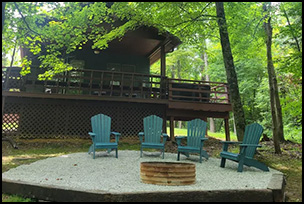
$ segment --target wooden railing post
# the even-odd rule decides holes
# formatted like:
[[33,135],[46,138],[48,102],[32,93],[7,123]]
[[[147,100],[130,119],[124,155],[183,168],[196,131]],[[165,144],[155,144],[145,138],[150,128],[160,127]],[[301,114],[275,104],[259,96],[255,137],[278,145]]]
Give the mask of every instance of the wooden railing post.
[[114,81],[113,82],[114,78],[114,72],[110,73],[113,75],[111,75],[110,88],[111,86],[110,92],[110,96],[112,96],[113,89],[113,85]]
[[200,92],[199,93],[199,102],[202,102],[202,98],[201,87],[201,82],[199,82],[198,87]]
[[171,100],[172,100],[172,83],[170,79],[168,79],[169,86],[168,95],[168,99]]
[[122,98],[123,92],[123,86],[124,82],[123,81],[124,77],[124,73],[122,73],[121,76],[120,91],[120,95]]
[[93,71],[89,71],[91,72],[90,77],[89,91],[89,95],[92,95],[92,90],[93,76]]
[[103,87],[104,76],[104,72],[101,73],[100,82],[100,89],[99,96],[101,96],[102,95]]
[[131,83],[131,87],[129,88],[131,88],[131,92],[129,96],[131,99],[133,94],[134,78],[134,73],[132,73]]

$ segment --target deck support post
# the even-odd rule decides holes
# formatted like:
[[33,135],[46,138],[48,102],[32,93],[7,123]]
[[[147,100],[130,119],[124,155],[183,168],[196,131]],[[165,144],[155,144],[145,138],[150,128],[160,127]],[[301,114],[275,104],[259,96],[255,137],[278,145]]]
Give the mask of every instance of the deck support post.
[[[208,123],[208,118],[206,117],[202,117],[202,120],[206,122],[207,122],[207,125]],[[208,136],[208,125],[207,126],[206,130],[205,135]]]
[[174,134],[174,118],[172,115],[170,118],[170,139],[171,141],[175,140],[174,137],[175,139]]
[[160,58],[161,68],[160,66],[161,71],[161,75],[160,90],[160,96],[163,100],[166,96],[166,57],[165,48],[165,44],[166,40],[161,46],[161,49],[160,54],[161,54]]
[[229,124],[229,118],[224,118],[225,126],[225,131],[226,141],[230,141],[230,137]]
[[161,70],[161,77],[165,77],[166,75],[166,56],[165,49],[165,45],[164,43],[161,47],[161,59],[160,57],[161,63],[161,68],[160,66]]

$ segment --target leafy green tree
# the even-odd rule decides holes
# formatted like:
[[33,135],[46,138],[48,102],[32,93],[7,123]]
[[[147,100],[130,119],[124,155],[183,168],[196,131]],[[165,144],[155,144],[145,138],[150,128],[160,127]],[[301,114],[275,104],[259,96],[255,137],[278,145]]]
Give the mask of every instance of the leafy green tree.
[[[204,62],[200,59],[204,50],[208,56],[208,70],[204,70],[201,75],[209,74],[210,81],[228,82],[227,78],[218,29],[216,9],[215,3],[207,2],[77,2],[3,2],[5,12],[2,38],[2,57],[13,51],[14,45],[27,47],[33,55],[23,59],[23,74],[31,73],[30,66],[35,65],[40,65],[42,73],[40,79],[51,78],[54,74],[72,69],[65,59],[71,53],[90,41],[94,42],[92,49],[105,49],[111,40],[123,36],[125,32],[136,28],[140,25],[150,25],[159,28],[160,32],[166,30],[180,38],[183,43],[177,50],[167,55],[167,75],[176,78],[199,79],[202,66]],[[265,127],[265,132],[271,136],[271,119],[269,91],[267,80],[265,34],[263,27],[263,22],[262,2],[225,2],[225,15],[234,65],[238,83],[241,102],[243,106],[246,123],[259,122]],[[296,135],[300,138],[302,127],[302,65],[302,2],[281,2],[273,5],[271,24],[273,28],[273,62],[277,76],[279,94],[281,102],[284,126],[284,134],[289,137]],[[204,47],[205,39],[208,39],[208,46],[206,51]],[[121,21],[121,26],[114,25],[113,21]],[[109,24],[109,29],[104,29],[101,24]],[[156,65],[158,72],[160,65],[154,64],[151,69]],[[8,65],[10,59],[6,59]]]
[[[198,56],[199,51],[195,48],[191,46],[183,45],[174,51],[174,52],[167,54],[166,59],[167,76],[171,78],[185,79],[200,80],[201,70],[201,66],[203,62],[199,55]],[[153,65],[151,69],[156,69],[153,67],[157,67],[156,70],[160,70],[158,64],[154,65]]]

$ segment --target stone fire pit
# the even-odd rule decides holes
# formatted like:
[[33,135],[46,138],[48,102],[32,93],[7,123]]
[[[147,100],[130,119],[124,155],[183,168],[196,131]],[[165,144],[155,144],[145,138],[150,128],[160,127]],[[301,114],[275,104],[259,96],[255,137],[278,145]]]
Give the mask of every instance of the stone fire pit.
[[176,185],[174,186],[183,185],[187,185],[194,184],[196,179],[196,173],[195,164],[191,163],[166,162],[141,162],[140,167],[140,177],[143,183],[161,185]]

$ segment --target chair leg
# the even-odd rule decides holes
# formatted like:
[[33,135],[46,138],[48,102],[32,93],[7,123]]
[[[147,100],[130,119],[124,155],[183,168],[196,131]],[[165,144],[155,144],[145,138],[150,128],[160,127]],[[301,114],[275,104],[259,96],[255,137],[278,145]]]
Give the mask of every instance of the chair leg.
[[163,154],[162,155],[162,159],[164,159],[164,148],[162,152]]
[[221,161],[220,167],[224,168],[225,166],[226,158],[222,158]]
[[182,152],[182,154],[184,154],[188,159],[190,156],[189,152]]
[[93,149],[93,159],[95,159],[95,151],[96,147],[94,142],[93,146],[92,151]]
[[245,160],[245,155],[241,153],[239,156],[239,162],[237,172],[242,172],[243,171],[243,167]]
[[181,160],[180,159],[180,152],[178,152],[177,161]]
[[209,156],[206,151],[202,150],[202,156],[206,158],[208,161]]
[[89,149],[88,154],[90,154],[93,150],[92,151],[93,147],[93,144],[92,144]]
[[252,166],[261,170],[265,171],[269,171],[269,168],[264,164],[256,160],[252,159],[248,160],[249,159],[245,159],[244,164],[244,165],[251,166]]
[[243,170],[243,162],[240,161],[238,165],[237,173],[238,172],[242,172]]
[[116,147],[116,158],[118,158],[118,149]]
[[202,156],[202,151],[200,151],[200,158],[199,162],[202,163],[202,158],[203,154]]

